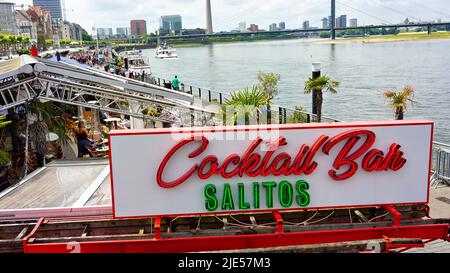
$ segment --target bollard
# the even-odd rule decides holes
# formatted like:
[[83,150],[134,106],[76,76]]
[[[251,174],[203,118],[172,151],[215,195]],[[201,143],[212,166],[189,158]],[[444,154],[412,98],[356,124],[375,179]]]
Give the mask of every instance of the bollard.
[[[321,75],[321,63],[320,63],[317,62],[312,64],[312,79],[316,79],[320,77]],[[317,115],[317,102],[316,104],[317,91],[313,90],[312,95],[312,113],[315,115]]]

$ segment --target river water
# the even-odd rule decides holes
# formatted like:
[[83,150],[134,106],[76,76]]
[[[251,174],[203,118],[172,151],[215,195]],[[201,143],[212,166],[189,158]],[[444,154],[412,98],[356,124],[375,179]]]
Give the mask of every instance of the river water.
[[450,40],[440,40],[372,43],[348,42],[329,43],[300,40],[223,44],[179,48],[178,53],[180,58],[176,60],[159,60],[154,58],[154,50],[144,50],[144,54],[149,56],[153,74],[157,77],[171,80],[175,74],[186,84],[226,93],[257,83],[256,75],[259,71],[280,73],[281,81],[279,85],[280,93],[275,103],[285,107],[291,108],[298,105],[311,112],[311,96],[303,94],[304,83],[311,74],[311,65],[313,61],[322,63],[322,73],[342,83],[338,94],[326,94],[324,101],[324,115],[344,121],[393,119],[394,113],[385,103],[383,93],[388,90],[397,90],[406,85],[411,85],[416,89],[416,104],[407,110],[406,118],[426,118],[436,122],[436,141],[450,143]]

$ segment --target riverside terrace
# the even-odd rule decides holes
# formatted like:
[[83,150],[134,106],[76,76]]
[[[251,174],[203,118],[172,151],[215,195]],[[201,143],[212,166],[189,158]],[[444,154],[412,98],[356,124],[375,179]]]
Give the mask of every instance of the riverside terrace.
[[[172,235],[164,230],[177,230],[175,235],[186,236],[183,230],[195,223],[201,227],[213,230],[228,225],[240,225],[240,228],[248,228],[255,225],[263,232],[262,227],[272,226],[276,230],[291,229],[298,232],[298,225],[289,223],[299,223],[293,215],[287,214],[276,215],[277,221],[274,225],[269,215],[253,218],[246,216],[231,216],[225,220],[209,219],[206,226],[201,226],[198,218],[180,219],[188,222],[181,225],[176,219],[164,220],[158,224],[152,221],[149,225],[145,224],[142,231],[142,224],[123,221],[126,229],[109,234],[110,230],[100,230],[93,227],[97,224],[89,221],[74,223],[57,224],[62,220],[66,221],[72,217],[99,219],[107,225],[114,226],[115,221],[111,220],[112,210],[111,203],[112,199],[109,185],[110,177],[108,162],[90,161],[85,165],[81,162],[54,162],[32,174],[16,186],[5,191],[0,196],[1,219],[5,222],[29,221],[28,227],[22,226],[16,234],[17,226],[5,225],[0,227],[5,230],[4,234],[9,236],[14,234],[7,244],[12,244],[24,238],[27,243],[25,251],[39,251],[40,245],[32,245],[62,240],[59,238],[49,238],[50,233],[79,240],[99,240],[94,236],[101,234],[106,238],[118,240],[117,233],[121,234],[121,238],[137,238],[147,235],[159,238]],[[79,86],[74,81],[80,76],[85,82],[93,71],[82,71],[75,67],[57,66],[47,63],[42,67],[35,63],[31,65],[32,73],[26,63],[10,73],[15,81],[8,81],[2,89],[4,102],[17,105],[23,102],[20,95],[26,95],[28,90],[46,98],[57,101],[63,101],[68,97],[61,94],[60,86],[51,92],[38,92],[35,84],[30,83],[31,79],[23,75],[36,73],[41,81],[51,81],[49,74],[65,84]],[[358,219],[367,227],[377,220],[385,220],[375,224],[378,229],[386,229],[391,221],[389,208],[385,208],[389,210],[357,210],[329,211],[305,214],[303,221],[310,224],[309,228],[318,228],[317,223],[328,223],[332,227],[344,219],[353,223]],[[435,161],[436,170],[434,178],[436,182],[431,192],[431,206],[437,213],[450,211],[446,202],[447,194],[438,183],[445,183],[447,175],[446,146],[437,143]],[[402,213],[407,219],[417,219],[411,222],[403,221],[405,232],[418,223],[434,225],[441,229],[443,222],[436,220],[423,221],[418,219],[426,216],[431,211],[425,207],[406,207]],[[124,85],[124,89],[139,86],[137,82],[112,81],[114,77],[97,74],[104,82]],[[105,86],[95,88],[83,86],[82,92],[99,89],[105,94],[117,94]],[[158,88],[148,84],[149,92],[171,91]],[[27,233],[30,225],[36,227],[33,233]],[[80,229],[81,238],[77,235],[79,224],[85,227]],[[55,228],[63,228],[56,233],[48,232]],[[36,220],[45,216],[50,222]],[[17,84],[22,87],[11,89],[11,85]],[[281,123],[285,121],[285,116],[277,120]],[[177,106],[193,107],[185,103]],[[286,225],[282,225],[281,219],[285,219]],[[67,75],[70,81],[60,76]],[[177,93],[165,95],[182,95]],[[179,99],[173,98],[175,104]],[[175,222],[178,228],[172,227]],[[68,234],[69,229],[75,232]],[[37,198],[30,198],[31,194]],[[52,221],[59,218],[59,222]],[[335,212],[339,217],[335,218]],[[253,223],[247,225],[241,223]]]
[[[32,174],[18,185],[1,194],[0,199],[0,217],[5,224],[0,226],[2,236],[1,251],[36,252],[68,252],[67,243],[80,242],[82,252],[103,252],[105,247],[111,252],[119,252],[126,249],[131,252],[148,251],[148,252],[195,251],[233,250],[233,243],[243,239],[248,244],[243,244],[238,248],[254,248],[250,251],[267,252],[342,251],[343,244],[335,242],[347,241],[345,249],[353,252],[364,251],[369,243],[378,243],[381,252],[421,247],[431,243],[429,247],[420,251],[446,251],[447,247],[443,242],[435,243],[436,239],[448,239],[448,224],[450,206],[445,199],[448,194],[448,187],[432,187],[430,197],[430,207],[422,205],[369,208],[352,208],[294,211],[282,211],[272,214],[267,213],[219,214],[215,217],[208,215],[201,216],[167,217],[130,220],[112,219],[113,212],[112,196],[110,184],[112,179],[107,161],[87,161],[85,162],[54,162]],[[184,239],[199,241],[195,244],[179,243]],[[193,200],[185,199],[182,204],[190,205]],[[230,244],[226,246],[222,244],[224,236]],[[313,244],[320,242],[326,245],[303,245],[308,243]],[[325,197],[316,195],[312,200]],[[382,235],[393,239],[382,239]],[[358,229],[348,233],[353,227]],[[263,249],[253,249],[260,245]],[[116,176],[113,181],[118,182]]]

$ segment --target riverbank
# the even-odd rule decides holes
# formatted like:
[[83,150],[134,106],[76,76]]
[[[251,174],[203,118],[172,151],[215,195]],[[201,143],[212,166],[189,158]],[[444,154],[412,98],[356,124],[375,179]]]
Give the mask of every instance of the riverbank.
[[396,35],[372,36],[368,37],[348,38],[339,38],[333,41],[329,40],[320,40],[315,42],[322,43],[333,43],[350,42],[371,43],[394,42],[405,42],[409,41],[430,40],[445,40],[450,39],[450,32],[434,32],[430,35],[424,32],[424,33],[403,33]]

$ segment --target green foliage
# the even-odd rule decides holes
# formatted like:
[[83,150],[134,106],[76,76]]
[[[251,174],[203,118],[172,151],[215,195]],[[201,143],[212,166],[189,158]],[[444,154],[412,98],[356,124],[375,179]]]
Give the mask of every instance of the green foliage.
[[278,84],[281,78],[282,77],[278,74],[274,73],[267,73],[259,72],[258,77],[259,82],[258,87],[259,90],[265,93],[268,98],[269,102],[273,100],[278,94],[279,93]]
[[328,76],[324,75],[325,76],[321,76],[316,79],[309,78],[307,82],[305,82],[305,88],[304,90],[305,94],[309,94],[313,91],[327,91],[333,93],[337,93],[337,88],[339,87],[340,83],[336,81],[331,80]]
[[9,167],[10,166],[12,162],[10,157],[9,154],[4,151],[0,149],[0,168],[1,168]]
[[395,28],[380,28],[382,29],[376,28],[369,28],[365,29],[346,30],[342,30],[336,31],[336,36],[338,37],[351,36],[378,35],[396,35],[400,33],[400,30],[399,30]]
[[[4,151],[0,149],[0,168],[3,168],[9,166],[12,162],[10,157],[9,154]],[[7,117],[5,114],[4,116],[0,116],[0,129],[1,129],[12,123],[11,121],[5,121]]]
[[0,44],[5,44],[9,45],[16,44],[30,44],[30,39],[27,37],[15,35],[1,34],[0,35]]
[[330,38],[331,37],[331,33],[329,32],[321,32],[319,36],[321,38]]
[[[231,99],[225,99],[225,106],[231,106],[234,110],[234,114],[231,116],[227,116],[228,122],[226,123],[232,123],[233,125],[237,125],[238,120],[245,119],[245,123],[246,125],[250,124],[250,118],[253,117],[258,116],[261,107],[269,103],[268,96],[255,85],[250,92],[248,87],[238,91],[231,93]],[[259,123],[259,120],[256,121]]]
[[93,41],[92,37],[88,34],[87,33],[83,33],[82,36],[82,40],[85,41]]
[[156,117],[160,117],[161,115],[161,114],[156,108],[152,107],[145,109],[142,113],[147,116]]
[[337,88],[339,87],[340,83],[336,81],[331,80],[328,76],[324,75],[314,79],[310,78],[305,82],[305,86],[304,90],[305,94],[309,94],[314,91],[318,91],[315,97],[315,103],[317,107],[317,117],[316,121],[320,123],[321,121],[322,115],[323,93],[325,91],[332,93],[337,93]]
[[413,99],[415,92],[415,90],[410,86],[405,86],[402,91],[396,92],[398,91],[388,91],[384,93],[384,96],[387,101],[388,99],[388,105],[394,109],[396,115],[396,119],[399,120],[403,120],[403,116],[405,111],[406,113],[408,106],[408,101],[412,104],[417,103]]
[[299,106],[295,106],[294,111],[290,116],[288,119],[288,123],[292,124],[299,123],[307,123],[308,121],[308,117],[306,113],[305,114],[306,110],[305,109]]
[[35,100],[30,104],[29,110],[33,113],[38,114],[47,125],[49,130],[53,131],[54,133],[58,135],[63,144],[67,142],[71,133],[64,120],[62,116],[66,111],[62,108],[57,106],[54,102],[47,102],[43,103]]
[[12,123],[12,121],[6,121],[7,116],[5,114],[4,116],[0,116],[0,129],[1,129]]
[[247,87],[242,90],[241,90],[231,93],[231,99],[226,99],[225,101],[225,105],[232,106],[251,106],[259,108],[260,107],[267,104],[268,102],[268,98],[266,94],[257,87],[259,86],[253,86],[252,90],[250,91],[248,87]]

